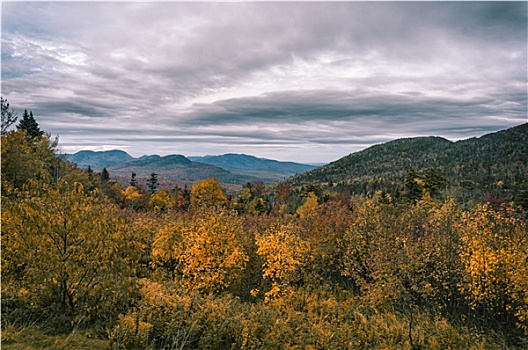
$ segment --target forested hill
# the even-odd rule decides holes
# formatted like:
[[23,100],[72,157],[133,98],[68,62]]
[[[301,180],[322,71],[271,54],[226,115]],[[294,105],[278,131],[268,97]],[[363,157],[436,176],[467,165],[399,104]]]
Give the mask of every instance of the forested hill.
[[233,173],[242,174],[257,177],[266,180],[265,182],[272,182],[282,180],[293,175],[314,169],[316,166],[291,162],[285,162],[263,158],[258,158],[253,156],[242,154],[226,154],[215,156],[193,157],[189,157],[190,160],[219,167]]
[[515,127],[475,138],[454,142],[438,137],[422,137],[401,139],[373,146],[357,153],[353,153],[327,165],[293,177],[288,181],[295,185],[317,184],[322,185],[344,186],[357,193],[374,191],[379,189],[394,193],[402,188],[405,177],[412,168],[419,172],[429,169],[437,169],[447,179],[448,187],[483,193],[496,186],[500,180],[502,188],[517,191],[528,188],[528,125],[526,123]]

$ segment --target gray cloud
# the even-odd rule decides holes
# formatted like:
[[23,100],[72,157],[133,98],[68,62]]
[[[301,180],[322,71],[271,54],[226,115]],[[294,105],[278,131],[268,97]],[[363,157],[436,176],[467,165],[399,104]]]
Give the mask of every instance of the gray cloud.
[[59,136],[65,149],[120,147],[132,153],[175,153],[192,154],[240,151],[292,160],[329,161],[375,143],[408,136],[435,135],[456,139],[475,136],[527,122],[527,4],[523,2],[431,2],[243,3],[55,3],[2,3],[2,93],[14,108],[32,110],[43,128]]

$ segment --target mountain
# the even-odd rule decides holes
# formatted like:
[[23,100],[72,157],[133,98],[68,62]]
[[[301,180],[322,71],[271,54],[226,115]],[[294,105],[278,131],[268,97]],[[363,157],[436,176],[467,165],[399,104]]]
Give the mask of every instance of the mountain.
[[291,162],[284,162],[262,158],[258,158],[253,156],[242,154],[224,154],[226,155],[195,157],[189,157],[190,160],[219,167],[230,172],[261,178],[266,182],[271,182],[283,180],[293,175],[309,171],[316,168],[316,166]]
[[[315,167],[300,164],[259,159],[254,157],[241,155],[236,157],[241,164],[237,167],[232,163],[237,160],[232,157],[226,157],[231,163],[231,171],[207,162],[197,162],[179,154],[174,154],[166,156],[152,155],[146,155],[136,158],[123,151],[117,150],[110,151],[80,151],[74,154],[66,154],[66,159],[82,168],[90,167],[97,172],[106,168],[112,177],[126,179],[134,172],[138,178],[148,178],[153,173],[157,173],[160,180],[170,180],[188,182],[193,182],[212,177],[225,184],[244,184],[248,182],[261,181],[268,183],[284,179],[294,173],[311,169]],[[263,165],[257,166],[257,163],[267,163],[267,170]],[[281,170],[280,164],[284,164]]]
[[305,173],[294,176],[288,180],[291,184],[301,186],[309,184],[340,186],[350,189],[353,193],[366,193],[379,189],[397,192],[403,184],[404,178],[411,167],[418,170],[423,170],[432,168],[439,169],[451,187],[469,194],[473,197],[487,193],[496,188],[499,181],[503,183],[503,191],[518,192],[528,189],[528,123],[515,127],[475,138],[454,142],[438,137],[421,137],[400,139],[370,147],[359,152],[353,153],[329,164]]
[[196,181],[212,177],[216,178],[219,182],[229,184],[242,184],[253,181],[258,181],[259,179],[249,176],[241,174],[235,174],[215,166],[192,161],[181,155],[174,155],[162,156],[155,155],[151,156],[144,156],[126,163],[114,165],[107,169],[112,176],[130,177],[132,172],[136,173],[138,177],[149,177],[151,173],[156,173],[160,179],[186,181]]
[[109,167],[114,165],[128,162],[135,159],[127,153],[121,150],[99,151],[84,150],[78,152],[74,154],[70,154],[66,155],[66,159],[71,162],[77,164],[81,168],[86,168],[90,167],[95,170],[101,170],[105,167]]

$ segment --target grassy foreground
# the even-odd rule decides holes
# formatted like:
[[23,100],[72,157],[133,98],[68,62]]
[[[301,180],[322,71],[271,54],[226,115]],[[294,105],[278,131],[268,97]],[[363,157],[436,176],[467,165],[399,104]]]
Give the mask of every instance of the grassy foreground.
[[1,333],[1,348],[7,350],[37,350],[48,349],[52,350],[57,349],[88,349],[92,350],[105,349],[109,349],[109,340],[98,339],[88,332],[84,331],[73,331],[69,334],[65,335],[51,335],[40,329],[33,327],[17,328],[13,326],[6,326]]

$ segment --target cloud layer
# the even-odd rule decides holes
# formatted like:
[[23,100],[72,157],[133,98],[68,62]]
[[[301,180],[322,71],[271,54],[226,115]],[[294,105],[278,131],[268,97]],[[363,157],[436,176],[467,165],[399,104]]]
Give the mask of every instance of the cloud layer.
[[471,137],[527,122],[527,3],[514,2],[308,3],[4,3],[2,7],[2,94],[17,110],[30,109],[45,130],[58,135],[64,150],[121,148],[134,155],[180,153],[188,155],[218,154],[230,152],[247,153],[271,158],[304,162],[328,162],[373,144],[400,137],[435,135],[456,139]]

